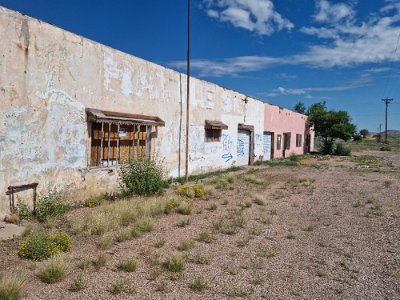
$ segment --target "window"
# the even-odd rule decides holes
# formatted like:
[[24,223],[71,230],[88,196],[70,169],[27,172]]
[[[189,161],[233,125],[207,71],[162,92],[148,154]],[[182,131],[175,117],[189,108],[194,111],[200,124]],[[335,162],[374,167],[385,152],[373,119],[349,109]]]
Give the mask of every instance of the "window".
[[221,133],[223,129],[228,129],[228,126],[220,121],[214,121],[206,120],[205,123],[205,142],[219,142],[221,139]]
[[157,117],[109,112],[91,109],[87,109],[91,144],[90,147],[90,157],[89,166],[112,166],[117,165],[121,162],[131,159],[146,158],[150,157],[151,136],[153,126],[164,126],[166,123]]
[[301,147],[302,145],[302,135],[300,134],[296,134],[296,147]]
[[277,137],[277,150],[281,150],[282,139],[282,135],[278,134]]
[[206,127],[205,132],[205,141],[208,142],[219,142],[221,137],[221,130],[217,129],[207,129]]

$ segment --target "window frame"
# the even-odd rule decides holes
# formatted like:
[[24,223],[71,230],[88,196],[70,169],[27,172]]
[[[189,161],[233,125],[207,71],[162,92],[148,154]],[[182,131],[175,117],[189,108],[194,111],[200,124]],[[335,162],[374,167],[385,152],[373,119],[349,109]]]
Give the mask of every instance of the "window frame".
[[277,136],[277,150],[281,150],[282,146],[282,136],[283,135],[279,134]]
[[296,147],[302,147],[302,134],[296,134]]

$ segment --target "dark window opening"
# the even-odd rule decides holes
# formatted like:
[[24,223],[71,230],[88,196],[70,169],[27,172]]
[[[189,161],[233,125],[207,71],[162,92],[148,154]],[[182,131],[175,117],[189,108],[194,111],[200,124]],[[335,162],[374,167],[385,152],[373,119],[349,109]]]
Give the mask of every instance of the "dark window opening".
[[219,129],[210,129],[206,128],[205,131],[205,141],[208,142],[219,142],[221,138],[221,130]]

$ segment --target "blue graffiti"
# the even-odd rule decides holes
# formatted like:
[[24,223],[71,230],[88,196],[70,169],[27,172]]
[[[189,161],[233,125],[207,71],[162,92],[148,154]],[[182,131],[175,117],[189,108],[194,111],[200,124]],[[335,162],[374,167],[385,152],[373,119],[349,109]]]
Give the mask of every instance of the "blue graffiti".
[[240,156],[244,156],[245,154],[244,148],[245,144],[243,140],[239,139],[238,140],[237,151],[237,155]]
[[228,162],[233,159],[233,155],[231,153],[232,143],[233,145],[231,137],[227,134],[223,134],[222,137],[222,142],[223,150],[224,154],[220,157],[225,160],[223,161]]
[[233,159],[233,155],[230,153],[225,153],[227,154],[223,154],[222,157],[225,161],[226,162],[228,162]]

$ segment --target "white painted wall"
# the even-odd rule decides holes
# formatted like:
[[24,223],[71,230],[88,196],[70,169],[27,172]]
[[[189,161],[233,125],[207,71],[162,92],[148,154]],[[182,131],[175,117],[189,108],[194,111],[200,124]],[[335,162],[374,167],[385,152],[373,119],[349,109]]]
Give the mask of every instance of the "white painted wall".
[[[54,186],[74,192],[81,197],[114,189],[117,177],[113,169],[88,169],[90,149],[86,119],[85,108],[93,108],[114,111],[158,116],[166,122],[166,126],[157,129],[157,138],[152,141],[152,150],[164,159],[170,176],[184,175],[185,139],[186,76],[177,72],[121,52],[13,11],[0,7],[0,205],[0,212],[6,210],[8,201],[4,195],[7,186],[29,183],[35,181],[39,182],[39,187]],[[239,123],[255,126],[255,154],[258,158],[263,153],[262,138],[264,123],[264,107],[261,101],[249,98],[244,95],[201,80],[191,78],[190,128],[190,173],[205,172],[234,165],[236,161],[237,133]],[[230,127],[224,131],[220,142],[205,143],[204,124],[206,120],[220,120]],[[180,173],[178,167],[179,121],[182,107],[181,168]]]

